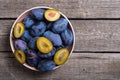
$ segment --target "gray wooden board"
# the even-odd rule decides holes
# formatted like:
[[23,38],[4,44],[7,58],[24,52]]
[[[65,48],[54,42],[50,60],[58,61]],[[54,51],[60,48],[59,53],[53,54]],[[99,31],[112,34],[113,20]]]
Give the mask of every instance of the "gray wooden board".
[[120,1],[118,0],[35,0],[37,1],[31,0],[0,0],[0,18],[11,18],[19,16],[22,12],[30,8],[37,6],[48,6],[53,7],[60,10],[61,11],[70,18],[119,18],[120,16]]
[[[74,51],[116,51],[114,52],[118,51],[119,53],[120,49],[120,21],[116,20],[117,21],[111,20],[71,20],[71,22],[73,25],[75,32],[75,38],[76,38],[75,42],[75,46]],[[10,51],[9,40],[9,35],[10,29],[14,21],[15,20],[0,20],[0,40],[1,44],[0,47],[0,51]]]
[[[98,18],[102,19],[111,18],[109,19],[116,18],[120,18],[120,0],[35,0],[37,1],[29,0],[0,0],[0,80],[120,80],[120,54],[118,53],[106,53],[109,52],[120,52],[120,21],[118,20],[97,20]],[[10,29],[14,21],[15,20],[9,20],[18,17],[22,12],[30,8],[34,7],[35,6],[48,6],[53,7],[63,12],[67,17],[76,19],[78,18],[82,18],[89,19],[87,18],[97,19],[95,20],[70,20],[73,25],[75,32],[75,39],[76,37],[74,51],[78,52],[77,54],[73,53],[67,63],[56,70],[49,72],[44,73],[42,72],[38,72],[32,71],[19,64],[15,59],[11,51],[9,41]],[[87,51],[92,53],[79,53],[79,51],[87,52]],[[91,52],[96,52],[97,50],[97,54]],[[105,53],[99,53],[100,52],[107,52]]]
[[28,69],[23,66],[17,62],[13,56],[12,52],[0,52],[0,80],[119,80],[120,78],[120,54],[116,53],[111,54],[109,53],[103,53],[105,54],[97,53],[99,54],[93,53],[78,53],[80,54],[73,53],[70,57],[66,64],[65,64],[59,68],[54,71],[46,72],[36,72]]

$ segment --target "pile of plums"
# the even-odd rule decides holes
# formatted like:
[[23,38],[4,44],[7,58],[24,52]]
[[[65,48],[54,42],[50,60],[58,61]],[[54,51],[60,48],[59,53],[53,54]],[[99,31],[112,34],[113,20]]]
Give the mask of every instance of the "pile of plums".
[[48,71],[52,70],[57,66],[64,64],[67,60],[70,53],[69,46],[73,44],[73,33],[70,27],[70,25],[67,19],[61,15],[59,11],[55,9],[48,9],[39,8],[31,10],[30,10],[28,14],[21,22],[17,22],[14,27],[13,30],[13,37],[14,35],[13,41],[14,47],[15,49],[14,54],[17,60],[22,64],[26,63],[31,66],[36,68],[37,70],[44,71]]

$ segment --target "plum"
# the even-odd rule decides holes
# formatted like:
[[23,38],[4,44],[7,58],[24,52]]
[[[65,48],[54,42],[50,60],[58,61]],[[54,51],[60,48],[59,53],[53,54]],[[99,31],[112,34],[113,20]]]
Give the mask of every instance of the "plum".
[[13,34],[15,38],[19,38],[23,35],[25,28],[23,23],[22,22],[18,22],[18,24],[17,22],[13,30]]
[[25,51],[27,59],[27,63],[32,66],[35,67],[37,66],[38,62],[38,57],[35,52],[36,51],[30,50],[26,50],[28,51]]
[[30,30],[31,30],[30,33],[31,35],[35,37],[40,36],[45,32],[46,28],[46,23],[42,22],[41,22],[37,24],[32,26]]
[[44,14],[45,10],[43,9],[33,9],[31,12],[31,13],[35,18],[35,19],[39,20],[43,20],[44,18]]
[[16,49],[24,51],[27,50],[27,43],[24,41],[20,39],[18,39],[14,41],[15,50]]
[[34,20],[29,16],[28,16],[24,18],[23,21],[23,22],[25,26],[25,28],[29,28],[34,24]]
[[51,42],[51,41],[44,37],[39,37],[37,40],[36,45],[37,43],[37,49],[44,54],[47,54],[52,51],[53,47],[52,43]]
[[53,70],[56,66],[54,62],[54,61],[46,59],[44,60],[40,60],[38,64],[37,69],[41,71],[49,71]]
[[55,21],[59,19],[60,18],[60,14],[58,10],[53,9],[49,9],[45,11],[45,15],[44,15],[46,20],[51,21]]
[[61,65],[65,63],[67,61],[69,54],[69,53],[68,49],[64,48],[59,49],[55,54],[54,57],[54,61],[57,65]]
[[50,40],[53,44],[54,46],[58,46],[62,45],[62,42],[61,38],[59,34],[56,34],[50,31],[46,31],[44,34],[44,36]]
[[32,36],[30,35],[28,30],[25,30],[23,35],[22,35],[21,39],[27,42],[29,42],[32,38]]
[[26,61],[26,57],[25,53],[21,50],[15,50],[14,54],[16,59],[18,59],[16,60],[22,64],[24,64]]
[[70,45],[73,41],[73,35],[71,30],[68,29],[66,30],[61,33],[61,37],[63,41],[63,42],[66,46]]
[[36,50],[37,49],[36,44],[37,38],[39,37],[35,37],[33,38],[29,41],[28,46],[30,49]]
[[52,31],[56,33],[60,33],[67,29],[68,22],[65,18],[61,18],[58,20],[53,24]]

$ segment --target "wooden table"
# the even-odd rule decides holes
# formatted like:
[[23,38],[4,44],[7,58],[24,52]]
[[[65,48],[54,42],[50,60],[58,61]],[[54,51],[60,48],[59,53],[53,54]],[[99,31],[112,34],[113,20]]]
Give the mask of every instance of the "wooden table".
[[[0,80],[120,80],[120,0],[0,0],[0,52]],[[68,17],[73,25],[76,35],[75,33],[76,39],[76,43],[73,54],[71,56],[67,63],[57,70],[45,73],[38,72],[32,71],[19,64],[15,59],[11,51],[9,41],[9,37],[10,29],[13,23],[18,16],[24,11],[35,6],[48,6],[53,7],[60,10],[61,11]]]

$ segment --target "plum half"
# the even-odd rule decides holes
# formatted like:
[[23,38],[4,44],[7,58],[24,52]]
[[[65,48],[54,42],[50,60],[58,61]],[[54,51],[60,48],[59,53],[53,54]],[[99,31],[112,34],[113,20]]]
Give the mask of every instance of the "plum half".
[[22,22],[18,22],[15,26],[13,30],[13,34],[15,38],[19,38],[23,35],[25,28],[23,23]]
[[47,10],[46,10],[44,15],[46,20],[51,21],[55,21],[59,19],[60,18],[60,14],[58,10],[53,9],[49,9]]
[[51,41],[44,37],[39,37],[37,40],[37,46],[38,50],[44,54],[45,52],[45,54],[51,52],[53,48],[53,46],[51,42]]
[[21,50],[15,50],[14,54],[16,59],[18,59],[16,60],[22,64],[24,64],[26,61],[26,57],[25,53]]
[[54,61],[57,65],[61,65],[65,63],[67,61],[69,54],[69,53],[68,49],[64,48],[62,48],[56,52],[54,56]]

